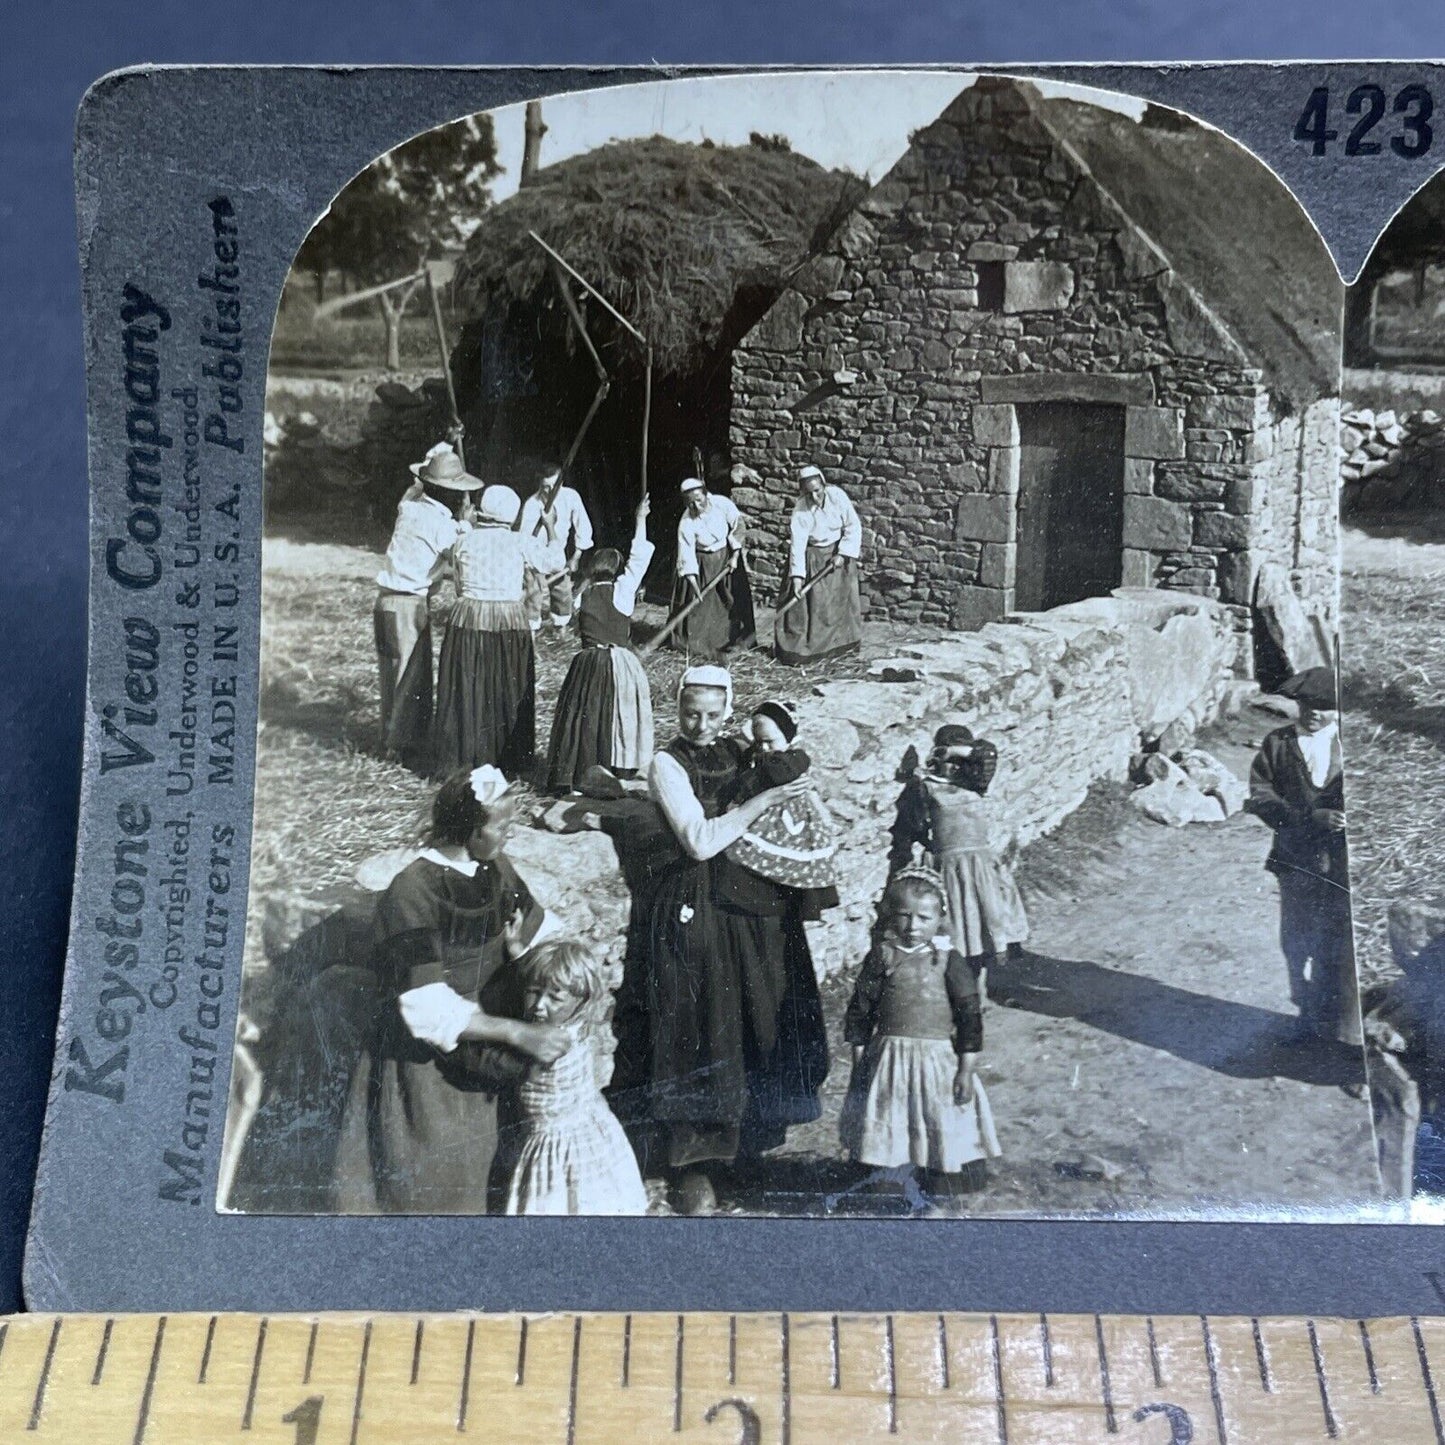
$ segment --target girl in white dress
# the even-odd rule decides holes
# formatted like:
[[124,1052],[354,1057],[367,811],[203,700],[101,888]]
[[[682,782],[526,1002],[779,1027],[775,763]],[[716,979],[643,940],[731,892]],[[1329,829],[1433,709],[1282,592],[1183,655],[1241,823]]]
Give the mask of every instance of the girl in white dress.
[[600,1013],[607,994],[594,958],[580,942],[555,942],[536,948],[519,963],[526,1021],[563,1028],[573,1036],[573,1043],[555,1062],[531,1064],[517,1090],[524,1126],[524,1138],[508,1192],[505,1213],[520,1215],[626,1215],[646,1213],[648,1199],[632,1147],[601,1094],[598,1076],[598,1033],[605,1026]]
[[841,1140],[852,1161],[875,1168],[911,1171],[926,1198],[944,1199],[980,1188],[986,1181],[985,1159],[1001,1153],[986,1095],[977,1074],[983,1038],[979,991],[974,973],[946,933],[944,880],[924,865],[901,868],[884,892],[880,936],[861,967],[845,1019],[845,1038],[853,1047],[853,1070],[840,1121]]

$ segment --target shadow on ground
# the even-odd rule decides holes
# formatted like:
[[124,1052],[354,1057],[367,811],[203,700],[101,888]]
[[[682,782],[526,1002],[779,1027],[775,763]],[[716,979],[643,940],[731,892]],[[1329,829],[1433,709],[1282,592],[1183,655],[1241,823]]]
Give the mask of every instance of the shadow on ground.
[[1107,968],[1086,960],[1062,959],[1026,952],[1018,958],[1003,960],[989,971],[988,988],[991,1003],[1056,1018],[1072,1018],[1114,1036],[1169,1053],[1182,1060],[1240,1080],[1278,1077],[1316,1085],[1346,1085],[1363,1080],[1363,1066],[1358,1049],[1313,1039],[1296,1042],[1294,1018],[1251,1005],[1208,996],[1125,971]]

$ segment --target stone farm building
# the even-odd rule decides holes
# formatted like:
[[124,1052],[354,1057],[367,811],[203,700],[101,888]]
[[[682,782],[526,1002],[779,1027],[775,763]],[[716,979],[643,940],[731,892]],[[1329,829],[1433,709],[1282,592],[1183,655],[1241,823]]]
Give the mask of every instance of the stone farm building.
[[[797,467],[815,461],[852,494],[865,520],[864,589],[870,615],[964,628],[1133,586],[1178,588],[1236,604],[1242,629],[1261,565],[1277,563],[1313,615],[1334,623],[1341,283],[1323,243],[1286,189],[1262,164],[1221,134],[1153,106],[1139,120],[1004,79],[983,79],[962,93],[840,225],[733,353],[732,452],[765,482],[733,493],[762,529],[782,541]],[[775,582],[781,546],[755,550],[765,581]]]

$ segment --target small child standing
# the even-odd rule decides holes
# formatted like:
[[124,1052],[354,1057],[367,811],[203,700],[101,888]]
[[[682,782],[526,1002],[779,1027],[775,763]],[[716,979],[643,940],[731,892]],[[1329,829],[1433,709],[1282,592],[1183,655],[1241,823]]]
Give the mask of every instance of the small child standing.
[[[770,808],[726,853],[730,860],[749,872],[798,892],[803,918],[817,921],[825,909],[838,906],[839,900],[835,884],[836,826],[819,794],[812,789],[800,798]],[[799,726],[792,710],[783,701],[767,700],[753,710],[749,722],[752,744],[746,764],[725,804],[731,806],[803,777],[812,765],[808,753],[795,745]]]
[[1028,921],[1012,870],[994,852],[989,834],[990,813],[984,799],[997,768],[998,749],[986,739],[975,739],[968,728],[956,724],[939,728],[925,764],[906,784],[898,800],[889,859],[890,875],[914,861],[914,845],[922,846],[925,861],[940,873],[945,889],[949,931],[955,946],[980,978],[998,953],[1015,950],[1028,938]]
[[937,874],[920,864],[900,869],[883,893],[881,933],[862,965],[845,1018],[845,1038],[853,1047],[853,1070],[840,1121],[841,1140],[852,1161],[877,1168],[910,1168],[926,1197],[936,1200],[979,1189],[987,1182],[985,1159],[1001,1154],[988,1101],[976,1071],[984,1038],[977,980],[968,964],[941,931],[945,908],[944,884]]
[[648,1200],[635,1155],[623,1130],[601,1094],[597,1074],[596,1034],[603,1024],[600,1012],[605,990],[598,966],[581,943],[561,941],[538,946],[518,964],[527,1022],[564,1028],[574,1038],[570,1047],[552,1063],[531,1063],[518,1088],[518,1102],[523,1121],[523,1139],[507,1196],[505,1212],[512,1215],[638,1215],[646,1213]]

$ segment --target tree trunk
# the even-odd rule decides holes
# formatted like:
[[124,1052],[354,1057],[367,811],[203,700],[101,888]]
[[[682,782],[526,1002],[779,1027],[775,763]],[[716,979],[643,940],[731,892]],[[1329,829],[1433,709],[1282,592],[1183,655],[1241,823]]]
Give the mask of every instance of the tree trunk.
[[324,268],[319,268],[313,273],[315,302],[318,307],[325,301],[325,273]]
[[1375,364],[1372,341],[1374,303],[1379,276],[1368,266],[1355,283],[1346,288],[1343,345],[1345,366],[1367,369]]
[[540,150],[542,139],[548,127],[543,122],[540,102],[534,100],[527,103],[525,111],[524,149],[518,183],[519,189],[527,186],[533,181],[540,166]]
[[394,372],[399,371],[401,366],[400,349],[400,321],[403,307],[393,301],[389,293],[383,293],[377,298],[384,321],[386,352],[385,366],[387,370]]

